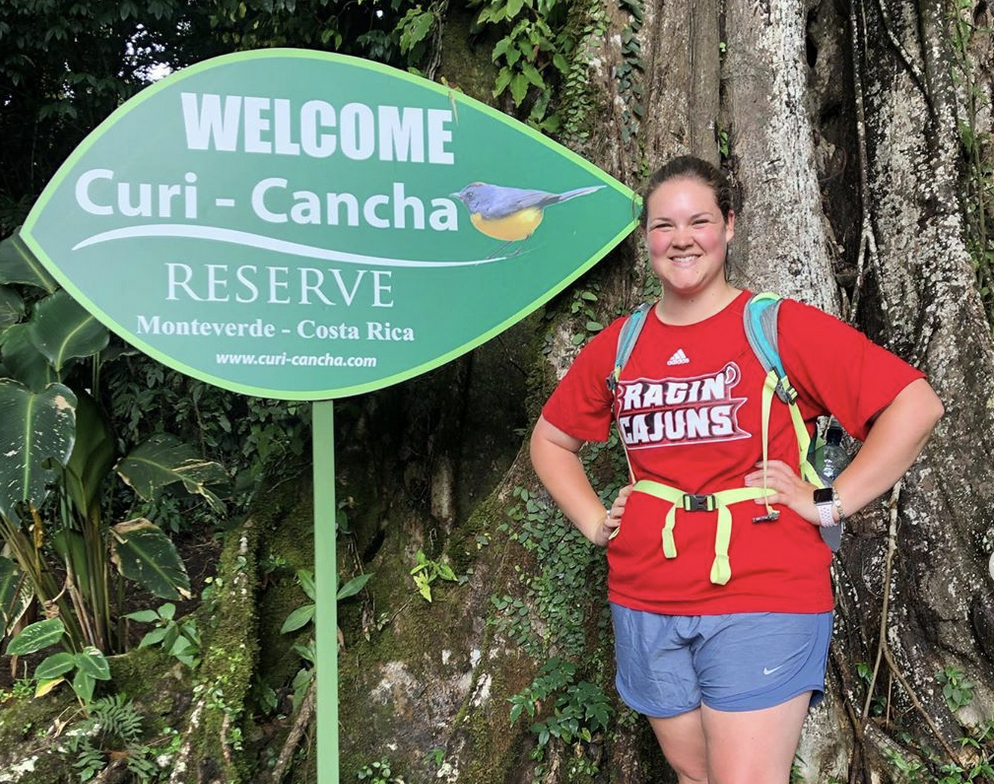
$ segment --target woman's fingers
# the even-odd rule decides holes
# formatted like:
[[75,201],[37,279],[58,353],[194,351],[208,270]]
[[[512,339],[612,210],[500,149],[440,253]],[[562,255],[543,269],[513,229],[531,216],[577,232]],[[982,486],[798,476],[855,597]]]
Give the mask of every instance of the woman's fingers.
[[745,483],[747,487],[766,487],[773,491],[771,495],[755,499],[756,504],[779,504],[790,508],[810,522],[813,507],[812,496],[814,486],[805,481],[788,465],[781,460],[768,461],[765,474],[761,463],[757,464],[757,469],[745,475]]

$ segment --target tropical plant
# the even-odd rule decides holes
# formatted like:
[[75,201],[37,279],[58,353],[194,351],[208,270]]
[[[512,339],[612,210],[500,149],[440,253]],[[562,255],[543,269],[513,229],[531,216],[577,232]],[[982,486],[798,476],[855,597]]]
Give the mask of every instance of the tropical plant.
[[154,623],[156,627],[144,635],[138,647],[142,648],[154,645],[160,645],[164,651],[192,669],[196,668],[200,661],[201,638],[195,619],[190,616],[179,621],[175,619],[176,607],[173,603],[165,603],[156,610],[147,609],[127,614],[126,618],[142,623]]
[[[37,666],[33,676],[36,683],[35,696],[43,696],[64,680],[71,671],[75,673],[70,683],[81,705],[85,708],[91,703],[97,680],[110,680],[109,664],[103,654],[93,646],[86,646],[80,651],[73,653],[62,651],[50,655]],[[6,653],[12,656],[31,654],[59,644],[67,632],[60,618],[52,618],[29,625],[9,642]]]
[[428,602],[432,602],[432,595],[431,584],[438,579],[455,582],[459,580],[448,564],[428,558],[420,548],[416,554],[417,564],[410,572],[421,596]]
[[5,551],[0,560],[0,634],[8,635],[34,599],[47,615],[60,618],[66,631],[62,643],[75,654],[90,646],[110,653],[124,648],[118,624],[122,600],[121,577],[135,581],[156,596],[174,601],[189,596],[189,579],[176,547],[157,525],[143,517],[108,523],[108,514],[116,516],[109,479],[114,471],[142,500],[150,500],[166,486],[176,485],[216,506],[224,506],[214,490],[229,479],[220,464],[202,460],[194,450],[168,434],[156,434],[119,458],[117,440],[99,402],[101,368],[121,355],[121,348],[109,348],[109,332],[65,291],[61,290],[16,235],[0,243],[0,446],[6,459],[0,463],[0,535]]

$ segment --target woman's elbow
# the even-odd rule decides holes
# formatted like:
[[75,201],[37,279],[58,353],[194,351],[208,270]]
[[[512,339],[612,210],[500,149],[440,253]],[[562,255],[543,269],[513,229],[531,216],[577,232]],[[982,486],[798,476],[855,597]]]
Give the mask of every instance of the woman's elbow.
[[918,419],[926,433],[930,434],[945,412],[944,404],[929,384],[923,380],[917,386],[916,393],[915,408]]

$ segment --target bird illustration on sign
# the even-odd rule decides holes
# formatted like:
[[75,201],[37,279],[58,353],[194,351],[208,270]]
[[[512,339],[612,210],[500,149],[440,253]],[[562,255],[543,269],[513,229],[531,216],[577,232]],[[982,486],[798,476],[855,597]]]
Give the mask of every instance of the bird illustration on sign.
[[[593,193],[601,189],[603,185],[579,188],[561,193],[554,193],[532,189],[525,189],[475,182],[450,195],[460,200],[468,209],[472,223],[477,230],[486,235],[505,242],[491,256],[497,253],[512,242],[523,241],[531,236],[542,221],[544,209],[549,206]],[[522,245],[514,255],[521,252]]]

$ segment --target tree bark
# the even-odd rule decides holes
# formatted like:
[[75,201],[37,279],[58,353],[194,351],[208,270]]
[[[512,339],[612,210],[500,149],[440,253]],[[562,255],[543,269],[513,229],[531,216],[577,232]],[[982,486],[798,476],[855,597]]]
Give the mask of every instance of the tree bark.
[[[970,260],[961,205],[961,145],[957,122],[962,119],[964,94],[952,81],[951,4],[935,1],[730,0],[722,4],[646,4],[636,32],[643,64],[639,113],[613,73],[626,59],[623,43],[634,25],[626,7],[607,3],[600,11],[604,34],[580,42],[576,58],[588,62],[582,106],[598,106],[595,133],[566,140],[595,163],[633,185],[668,157],[687,152],[725,163],[744,194],[733,249],[733,272],[739,284],[803,299],[851,321],[884,345],[925,370],[948,412],[923,456],[894,493],[858,516],[834,567],[838,606],[826,704],[811,714],[799,750],[798,774],[806,781],[890,779],[888,754],[924,760],[927,746],[939,761],[967,761],[955,741],[994,709],[994,639],[987,560],[994,538],[989,457],[994,451],[994,408],[988,395],[994,381],[994,351]],[[480,653],[447,732],[439,715],[433,742],[445,747],[450,781],[530,781],[535,770],[526,755],[536,742],[520,724],[507,728],[508,698],[528,686],[542,662],[492,625],[477,627],[462,644]],[[549,744],[539,773],[544,782],[578,781],[576,757],[598,760],[594,781],[642,782],[671,780],[639,719],[585,744]],[[541,574],[542,565],[516,543],[496,537],[474,574],[458,613],[494,618],[488,595],[516,595],[538,616],[521,573]],[[583,286],[600,285],[605,319],[639,301],[645,276],[637,240],[624,243]],[[532,412],[574,355],[569,308],[554,305],[542,383],[533,386]],[[946,670],[975,683],[972,702],[951,713],[935,675]],[[521,454],[490,501],[507,507],[511,488],[522,483],[539,491]],[[584,612],[588,655],[611,661],[603,633],[591,634],[601,607],[593,600]],[[990,61],[990,41],[974,39],[968,54],[975,63]],[[971,18],[980,25],[989,12],[978,4]],[[979,115],[977,133],[989,127],[989,110]],[[990,73],[976,68],[981,85]]]

